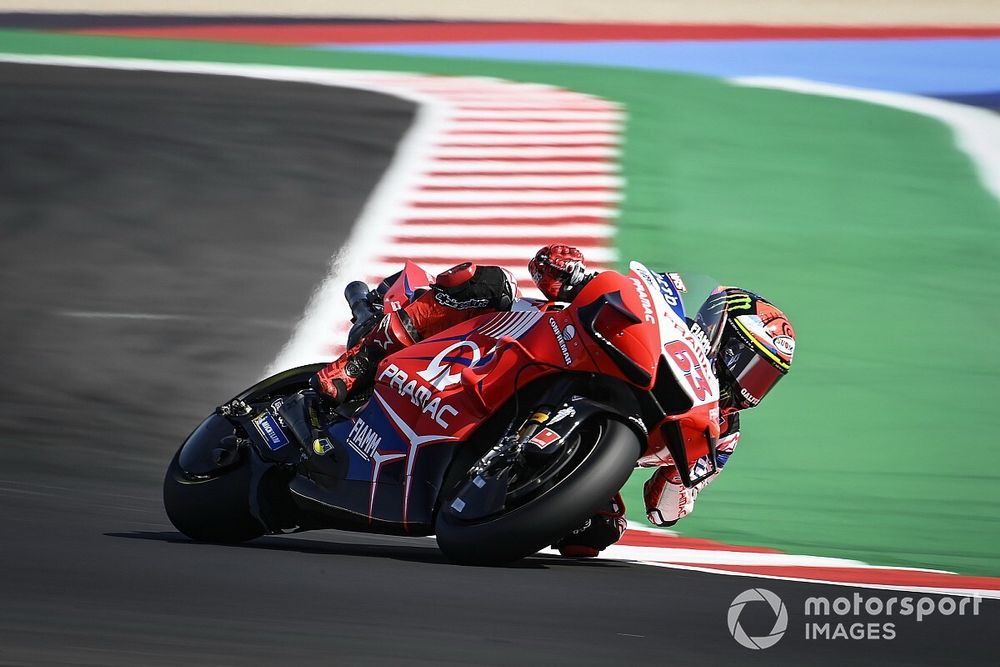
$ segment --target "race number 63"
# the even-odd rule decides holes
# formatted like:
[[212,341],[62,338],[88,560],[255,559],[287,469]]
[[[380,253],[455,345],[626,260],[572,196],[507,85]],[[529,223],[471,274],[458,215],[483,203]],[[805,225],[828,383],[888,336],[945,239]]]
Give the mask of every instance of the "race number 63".
[[664,348],[666,353],[671,356],[683,374],[698,400],[705,400],[711,390],[703,372],[701,366],[690,347],[683,341],[677,340],[666,344]]

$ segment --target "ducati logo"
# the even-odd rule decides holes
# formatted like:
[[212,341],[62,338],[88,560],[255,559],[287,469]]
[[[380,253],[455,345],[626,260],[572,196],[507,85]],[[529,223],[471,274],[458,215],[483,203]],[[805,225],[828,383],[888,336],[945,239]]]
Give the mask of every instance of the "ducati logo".
[[[425,370],[419,372],[418,375],[434,388],[439,391],[459,382],[461,377],[461,371],[451,374],[452,364],[470,367],[476,364],[482,356],[478,346],[470,341],[458,341],[437,354]],[[467,358],[459,352],[463,348],[468,348],[471,352],[471,358]]]

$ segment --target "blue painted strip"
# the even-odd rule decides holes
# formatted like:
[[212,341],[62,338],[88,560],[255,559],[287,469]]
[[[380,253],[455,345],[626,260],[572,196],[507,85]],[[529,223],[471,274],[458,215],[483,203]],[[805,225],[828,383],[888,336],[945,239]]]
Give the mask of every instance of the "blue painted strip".
[[[626,41],[569,43],[565,42],[503,42],[367,45],[346,47],[360,51],[517,61],[552,62],[686,72],[718,77],[757,76],[795,77],[843,85],[900,92],[945,95],[972,94],[1000,90],[1000,38],[955,39],[697,41]],[[321,48],[346,48],[341,45],[321,45]]]
[[958,103],[986,108],[996,111],[1000,111],[1000,90],[996,91],[966,95],[944,95],[938,96],[942,99]]

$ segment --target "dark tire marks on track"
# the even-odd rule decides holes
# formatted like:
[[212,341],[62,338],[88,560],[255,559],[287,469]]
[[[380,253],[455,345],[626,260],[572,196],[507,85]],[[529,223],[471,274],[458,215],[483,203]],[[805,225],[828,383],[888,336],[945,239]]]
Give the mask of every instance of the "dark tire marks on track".
[[[579,562],[539,556],[505,569],[455,567],[444,562],[432,541],[327,532],[262,539],[240,547],[193,544],[172,531],[160,505],[159,486],[164,466],[180,440],[212,406],[250,383],[280,348],[412,116],[412,108],[399,100],[353,91],[229,78],[0,65],[0,388],[0,664],[146,665],[207,664],[586,664],[655,663],[711,665],[726,663],[839,664],[850,661],[900,664],[986,661],[997,607],[988,604],[979,618],[900,620],[896,641],[803,642],[801,609],[806,595],[849,595],[854,589],[716,576],[609,562]],[[726,628],[726,608],[739,591],[761,585],[782,595],[790,610],[790,633],[773,649],[752,652],[735,645]],[[742,619],[750,634],[765,634],[774,619],[748,612]],[[79,318],[79,313],[152,313],[161,319]]]

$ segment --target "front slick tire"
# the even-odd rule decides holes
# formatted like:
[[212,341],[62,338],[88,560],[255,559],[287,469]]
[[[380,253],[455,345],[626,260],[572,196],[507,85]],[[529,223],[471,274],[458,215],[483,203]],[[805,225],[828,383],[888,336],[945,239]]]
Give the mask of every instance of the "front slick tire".
[[508,512],[478,521],[463,521],[454,517],[446,510],[449,497],[438,513],[435,525],[437,543],[444,554],[454,562],[473,565],[504,565],[533,554],[580,526],[623,486],[629,477],[641,452],[639,440],[629,427],[620,422],[611,419],[601,422],[600,435],[589,443],[589,451],[570,473],[540,495]]
[[179,451],[172,459],[165,477],[163,491],[164,506],[171,523],[183,534],[196,541],[231,544],[243,542],[259,537],[265,533],[264,527],[249,513],[249,494],[252,472],[249,462],[245,459],[237,466],[213,477],[200,477],[189,474],[179,465]]

